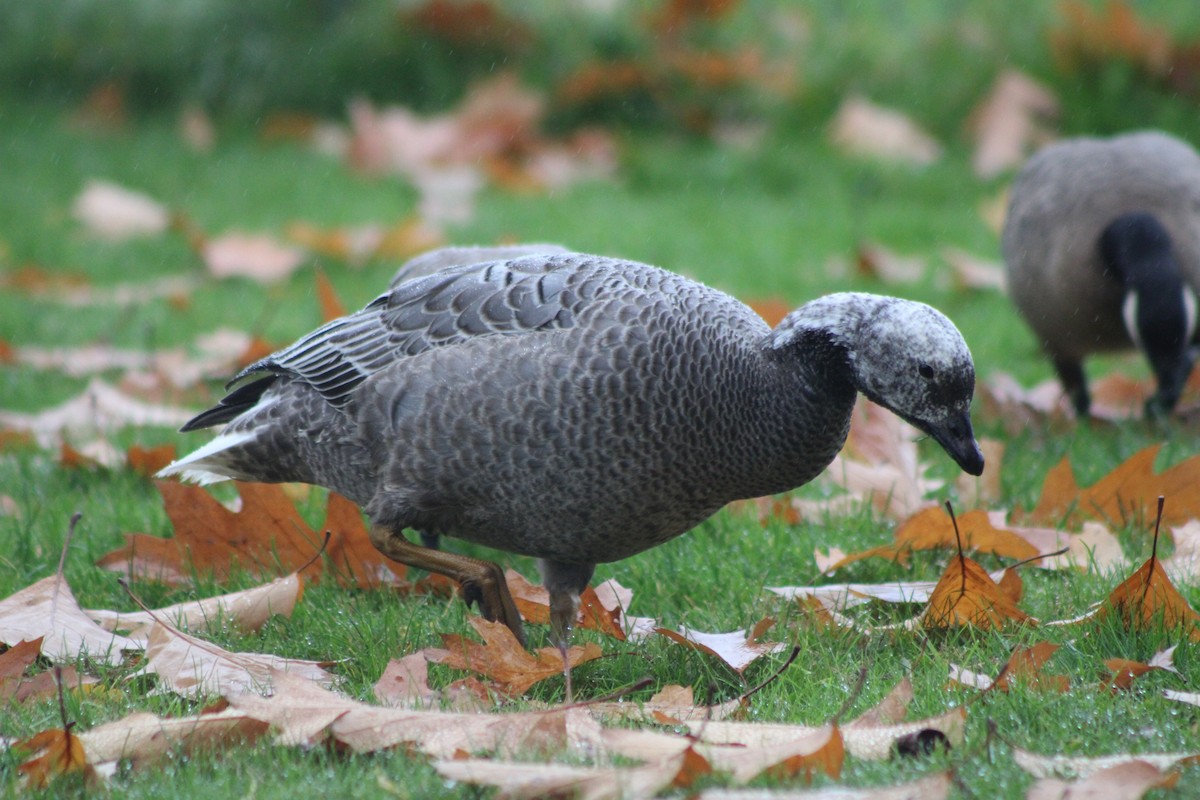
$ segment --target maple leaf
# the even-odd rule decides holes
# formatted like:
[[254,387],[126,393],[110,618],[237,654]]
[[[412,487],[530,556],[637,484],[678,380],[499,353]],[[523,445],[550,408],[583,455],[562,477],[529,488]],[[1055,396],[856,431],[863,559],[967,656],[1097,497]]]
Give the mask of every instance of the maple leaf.
[[159,619],[148,632],[145,654],[145,665],[139,674],[157,674],[166,689],[186,697],[227,694],[247,691],[268,693],[272,688],[272,676],[280,671],[289,672],[320,684],[331,684],[333,679],[320,662],[284,658],[270,654],[232,652],[187,634]]
[[151,477],[176,458],[176,448],[172,443],[155,447],[145,447],[135,444],[127,449],[125,456],[125,463],[132,471],[145,477]]
[[1194,582],[1200,577],[1200,520],[1192,520],[1182,525],[1171,528],[1171,534],[1174,544],[1174,551],[1170,557],[1161,560],[1161,564],[1171,579],[1179,583]]
[[201,257],[210,274],[218,278],[245,277],[263,284],[271,284],[287,278],[304,262],[306,255],[302,249],[284,244],[265,234],[229,233],[204,241],[201,249]]
[[370,224],[329,229],[322,229],[306,223],[297,222],[288,227],[287,234],[289,239],[313,252],[356,265],[375,259],[390,260],[405,260],[416,254],[442,246],[445,240],[439,232],[418,217],[412,217],[394,225]]
[[13,646],[24,640],[43,639],[41,654],[58,663],[75,661],[83,654],[111,665],[121,664],[123,650],[140,650],[137,642],[106,630],[95,624],[78,605],[66,581],[57,575],[50,575],[0,601],[0,642]]
[[[1146,753],[1134,754],[1126,753],[1095,757],[1054,755],[1048,756],[1034,753],[1018,747],[1012,747],[1013,759],[1022,769],[1037,778],[1069,777],[1086,778],[1104,774],[1109,770],[1133,763],[1146,764],[1163,771],[1188,763],[1194,763],[1199,756],[1194,753]],[[1094,796],[1108,796],[1099,790]]]
[[706,633],[689,629],[683,625],[678,632],[662,627],[655,628],[655,632],[668,638],[675,642],[715,657],[740,674],[760,657],[787,649],[783,643],[765,642],[760,639],[775,622],[773,618],[763,618],[750,631],[740,630],[727,633]]
[[1156,787],[1167,788],[1175,786],[1179,779],[1179,774],[1166,774],[1154,765],[1138,759],[1134,759],[1127,762],[1100,770],[1085,778],[1070,782],[1054,778],[1043,778],[1036,781],[1029,791],[1028,797],[1034,800],[1068,800],[1081,797],[1103,797],[1112,800],[1137,800]]
[[298,574],[292,573],[269,583],[249,589],[196,601],[189,601],[157,609],[135,612],[119,612],[107,610],[84,610],[86,614],[103,628],[110,631],[125,630],[129,638],[145,644],[151,629],[159,619],[171,620],[173,624],[200,633],[220,620],[246,632],[258,631],[273,614],[289,617],[303,593],[303,582]]
[[86,226],[90,232],[108,240],[117,241],[138,236],[161,234],[167,230],[170,222],[170,211],[146,195],[106,181],[89,180],[72,204],[72,215]]
[[18,771],[25,776],[26,784],[29,788],[42,789],[59,776],[81,771],[87,776],[91,775],[84,747],[77,736],[72,733],[69,726],[43,731],[13,745],[15,749],[32,753],[31,757],[18,766]]
[[1024,516],[1029,522],[1077,528],[1086,519],[1099,519],[1115,526],[1144,523],[1152,515],[1157,497],[1164,496],[1171,498],[1169,508],[1164,510],[1163,522],[1169,525],[1180,525],[1191,519],[1200,518],[1200,456],[1193,456],[1157,474],[1152,470],[1162,444],[1150,446],[1134,454],[1104,477],[1086,489],[1079,487],[1074,477],[1069,460],[1065,458],[1049,471],[1044,481],[1040,498],[1034,509]]
[[1183,630],[1191,641],[1200,641],[1200,616],[1174,586],[1157,558],[1153,551],[1151,557],[1136,571],[1113,591],[1093,614],[1096,619],[1101,620],[1115,614],[1129,630],[1150,630],[1162,626],[1168,630]]
[[325,569],[332,571],[339,585],[363,588],[398,587],[404,584],[407,569],[405,565],[387,558],[371,542],[361,512],[355,504],[337,493],[331,492],[328,498],[325,518],[318,530],[328,532],[330,537],[325,549]]
[[901,112],[874,104],[860,96],[850,96],[843,101],[830,124],[829,136],[833,143],[846,153],[923,166],[927,166],[939,160],[942,154],[942,146]]
[[[521,695],[537,682],[563,674],[563,660],[558,648],[543,648],[531,654],[523,648],[511,631],[502,623],[489,621],[473,616],[468,621],[478,634],[484,638],[484,643],[476,642],[456,634],[442,634],[444,649],[428,651],[427,657],[430,661],[458,669],[464,669],[480,673],[497,682],[502,690],[513,695]],[[582,646],[570,646],[567,655],[571,669],[603,655],[601,649],[593,642]]]
[[425,651],[420,651],[389,662],[380,678],[373,686],[373,694],[378,701],[386,706],[417,708],[432,708],[440,702],[440,693],[429,687],[427,673],[428,660]]
[[721,720],[737,715],[745,709],[745,703],[740,697],[712,706],[696,705],[692,688],[676,685],[667,685],[645,702],[610,702],[590,703],[587,707],[590,713],[601,719],[630,720],[640,720],[670,725],[676,725],[692,720]]
[[318,268],[315,272],[316,290],[321,310],[321,317],[323,322],[328,322],[346,315],[346,309],[338,297],[335,289],[324,271]]
[[951,269],[957,287],[961,289],[991,290],[1006,294],[1007,290],[1004,267],[1002,263],[981,258],[955,247],[944,246],[939,249],[941,257]]
[[858,274],[864,277],[875,278],[888,285],[893,285],[916,282],[922,279],[927,269],[927,264],[924,258],[902,256],[877,243],[864,241],[857,246],[854,260]]

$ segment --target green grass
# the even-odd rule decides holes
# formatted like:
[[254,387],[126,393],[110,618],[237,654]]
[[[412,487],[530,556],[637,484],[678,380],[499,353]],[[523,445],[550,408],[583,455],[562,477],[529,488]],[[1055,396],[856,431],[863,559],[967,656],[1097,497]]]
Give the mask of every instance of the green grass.
[[[787,525],[724,511],[683,537],[597,572],[597,581],[613,576],[635,591],[632,612],[705,630],[732,630],[776,614],[775,635],[802,648],[799,660],[751,702],[752,719],[819,724],[842,707],[862,667],[869,676],[850,714],[867,709],[905,674],[916,684],[915,717],[971,702],[967,743],[959,751],[913,763],[848,761],[842,784],[889,784],[952,765],[975,797],[1021,796],[1030,779],[1013,764],[1004,743],[984,749],[989,720],[1004,741],[1042,753],[1093,754],[1200,749],[1200,711],[1161,699],[1162,688],[1195,689],[1200,670],[1192,645],[1181,645],[1175,660],[1184,677],[1155,673],[1139,679],[1132,692],[1109,697],[1092,691],[1104,658],[1147,658],[1176,639],[1169,633],[1134,635],[1115,627],[873,637],[815,630],[767,596],[762,586],[814,582],[813,549],[837,545],[848,551],[889,541],[892,524],[868,512]],[[963,150],[924,172],[846,160],[810,131],[780,130],[753,152],[736,152],[669,135],[627,134],[620,182],[582,186],[554,197],[485,194],[474,222],[453,232],[455,241],[553,240],[581,249],[643,260],[684,272],[744,297],[778,296],[794,304],[831,289],[850,288],[898,293],[935,303],[958,323],[974,352],[981,377],[1005,369],[1027,383],[1050,376],[1029,335],[1003,297],[949,292],[935,276],[916,286],[886,287],[865,278],[830,278],[825,265],[866,239],[930,257],[944,244],[996,258],[999,247],[974,210],[998,188],[973,179]],[[398,220],[413,209],[415,194],[398,180],[356,178],[334,162],[290,145],[265,147],[248,132],[231,126],[212,155],[193,155],[177,142],[171,123],[150,118],[126,133],[99,136],[73,130],[59,113],[39,104],[0,108],[0,253],[8,270],[32,264],[53,272],[84,273],[98,286],[202,270],[195,257],[175,235],[111,246],[88,239],[70,219],[70,202],[87,178],[105,178],[146,192],[186,212],[205,230],[280,230],[295,220],[330,225]],[[66,578],[85,607],[132,607],[113,576],[92,565],[132,530],[169,535],[168,523],[152,485],[123,471],[75,472],[58,467],[54,453],[0,451],[0,493],[13,497],[21,513],[0,518],[0,598],[54,571],[71,512],[85,515],[67,556]],[[19,346],[105,342],[131,347],[168,347],[223,325],[248,329],[272,341],[287,342],[320,322],[310,268],[280,287],[265,289],[245,281],[205,282],[182,312],[160,301],[129,309],[70,309],[7,290],[0,295],[0,339]],[[284,797],[303,792],[334,796],[387,796],[389,781],[406,796],[475,796],[470,789],[449,787],[423,762],[395,752],[366,757],[275,747],[265,741],[249,748],[172,760],[165,768],[118,777],[113,793],[130,797]],[[218,632],[219,644],[301,658],[336,659],[343,692],[365,699],[388,660],[468,630],[461,602],[311,587],[291,619],[275,619],[258,635]],[[1031,428],[1009,437],[999,420],[977,419],[978,433],[1007,440],[1002,506],[1034,504],[1047,469],[1068,454],[1086,485],[1147,444],[1166,440],[1165,464],[1192,454],[1195,434],[1178,426]],[[677,682],[726,700],[769,674],[779,659],[763,659],[743,679],[705,657],[654,639],[635,648],[580,633],[612,655],[574,672],[579,696],[600,696],[649,674],[655,687]],[[1021,690],[973,701],[973,693],[944,688],[949,662],[993,674],[1014,646],[1046,638],[1063,644],[1050,669],[1070,675],[1075,689],[1063,697]],[[85,728],[139,710],[185,714],[199,705],[148,693],[152,685],[126,668],[97,669],[103,690],[66,699],[69,717]],[[1026,568],[1024,610],[1042,620],[1070,616],[1103,598],[1124,575],[1061,575]],[[32,410],[58,403],[82,389],[83,380],[0,366],[0,406]],[[362,305],[386,284],[395,264],[377,263],[357,271],[324,259],[321,264],[348,306]],[[856,564],[837,580],[927,579],[937,576],[945,559],[921,556],[910,569],[878,562]],[[44,702],[2,710],[0,736],[23,737],[58,723],[57,704]],[[241,577],[226,585],[169,591],[148,584],[135,587],[150,603],[161,604],[252,585]],[[117,443],[199,445],[209,435],[150,429],[120,433]],[[15,755],[0,751],[0,793],[18,794]],[[533,700],[561,701],[561,681],[550,680],[529,692]],[[1145,531],[1123,531],[1131,558],[1147,555]],[[536,575],[531,560],[463,548]],[[955,470],[940,451],[924,450],[938,477],[951,478]],[[84,789],[67,781],[42,796],[83,795]],[[302,509],[311,523],[322,516],[319,492]],[[434,667],[433,681],[447,683],[459,675]],[[545,644],[545,629],[532,630],[534,644]]]

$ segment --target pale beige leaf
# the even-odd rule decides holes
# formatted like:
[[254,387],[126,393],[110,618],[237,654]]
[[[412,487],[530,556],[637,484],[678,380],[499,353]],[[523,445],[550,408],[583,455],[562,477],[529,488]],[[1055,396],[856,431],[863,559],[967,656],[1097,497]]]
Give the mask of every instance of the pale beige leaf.
[[976,441],[983,453],[987,467],[982,476],[974,476],[964,473],[959,474],[955,481],[961,507],[965,509],[988,507],[999,503],[1001,496],[1001,476],[1005,446],[1003,442],[988,438],[981,438]]
[[27,431],[42,447],[55,448],[62,443],[64,435],[79,439],[111,432],[127,426],[159,426],[177,428],[195,415],[194,411],[177,407],[149,404],[135,399],[100,379],[93,379],[81,394],[57,406],[35,413],[16,412],[0,410],[0,429]]
[[914,690],[910,679],[906,677],[898,682],[878,704],[850,722],[846,724],[845,728],[876,726],[896,723],[902,721],[906,715],[908,707],[914,699]]
[[206,241],[202,249],[202,258],[210,274],[218,278],[245,277],[266,284],[277,282],[287,278],[304,262],[305,254],[303,249],[285,244],[268,235],[232,232]]
[[1144,762],[1162,770],[1168,770],[1183,761],[1197,757],[1198,753],[1194,752],[1119,754],[1097,757],[1075,756],[1049,756],[1037,754],[1014,746],[1012,753],[1015,762],[1027,772],[1038,778],[1060,777],[1075,778],[1084,778],[1116,766],[1136,761]]
[[981,258],[955,247],[945,246],[940,249],[941,256],[950,267],[956,286],[963,289],[990,290],[1003,294],[1007,293],[1006,279],[1003,263]]
[[1128,563],[1119,542],[1103,523],[1091,521],[1085,522],[1080,533],[1070,533],[1056,529],[1021,526],[1008,526],[1003,516],[990,511],[989,516],[995,525],[1016,534],[1038,549],[1040,553],[1049,554],[1067,547],[1067,553],[1036,560],[1030,565],[1049,570],[1070,569],[1093,570],[1101,574],[1123,567]]
[[125,307],[139,305],[154,300],[187,297],[200,285],[199,279],[189,275],[169,275],[141,282],[116,284],[102,287],[89,285],[58,287],[48,291],[30,290],[32,294],[43,300],[73,307],[116,306]]
[[122,650],[141,650],[141,643],[101,628],[80,608],[65,580],[52,574],[0,601],[0,640],[11,647],[23,640],[28,641],[43,637],[42,654],[57,663],[74,662],[85,654],[88,658],[112,665],[120,664],[123,659]]
[[1200,692],[1183,692],[1169,689],[1163,691],[1164,696],[1168,699],[1193,705],[1200,706]]
[[373,686],[374,697],[385,706],[408,708],[434,708],[440,703],[441,693],[428,686],[428,664],[425,651],[420,651],[389,662],[379,680]]
[[146,662],[141,672],[159,675],[161,687],[186,697],[218,696],[248,692],[270,692],[274,687],[273,677],[280,671],[323,685],[330,685],[334,678],[317,662],[285,658],[271,654],[232,652],[182,632],[159,619],[150,629],[146,647]]
[[833,571],[831,568],[842,561],[847,555],[845,551],[838,547],[831,547],[826,553],[818,549],[814,549],[814,561],[819,571],[823,574],[828,574]]
[[[927,602],[937,585],[938,581],[895,581],[878,584],[854,583],[825,584],[816,586],[792,586],[764,587],[769,591],[787,600],[798,600],[808,597],[819,601],[831,610],[841,611],[873,600],[896,604],[918,604]],[[998,582],[1003,578],[1004,570],[997,570],[988,574],[992,580]]]
[[216,130],[210,117],[203,108],[193,105],[188,105],[181,110],[178,118],[177,127],[180,138],[192,151],[200,153],[209,153],[216,144]]
[[[816,754],[833,744],[840,736],[840,731],[833,724],[812,728],[792,727],[791,733],[779,738],[757,731],[729,741],[715,741],[715,736],[725,736],[728,726],[752,725],[751,723],[720,723],[722,730],[711,737],[706,731],[697,732],[700,724],[691,722],[693,734],[703,737],[695,749],[718,771],[730,773],[735,782],[744,783],[785,762]],[[741,741],[750,737],[750,742]]]
[[253,740],[266,731],[267,725],[232,708],[215,713],[179,718],[163,718],[147,712],[138,712],[78,734],[89,762],[103,773],[105,766],[120,761],[128,761],[135,770],[157,763],[169,755],[181,755],[203,746],[226,747]]
[[946,800],[953,785],[951,777],[946,773],[937,773],[906,784],[865,788],[854,788],[835,786],[813,789],[788,788],[728,789],[706,789],[696,796],[697,800]]
[[970,131],[976,143],[971,163],[975,174],[983,178],[990,178],[1020,165],[1030,151],[1050,141],[1051,135],[1048,123],[1060,113],[1058,100],[1049,88],[1024,73],[1014,69],[1006,69],[997,77],[988,94],[971,113]]
[[467,164],[437,168],[426,168],[414,174],[411,179],[419,194],[417,214],[424,223],[437,229],[445,225],[462,225],[471,221],[475,214],[476,198],[485,186],[485,179],[477,167]]
[[103,238],[114,241],[140,236],[160,234],[167,230],[170,220],[170,213],[165,207],[146,195],[106,181],[89,180],[74,201],[72,207],[72,216],[85,225],[89,231]]
[[1027,800],[1119,800],[1138,800],[1155,787],[1173,785],[1178,776],[1166,774],[1153,764],[1139,759],[1102,769],[1072,783],[1055,778],[1042,778],[1029,788],[1026,795]]
[[829,135],[833,143],[848,153],[923,166],[936,162],[942,156],[942,147],[937,141],[901,112],[877,105],[860,96],[850,96],[843,101],[830,125]]
[[500,791],[498,798],[535,798],[568,796],[585,800],[650,797],[671,786],[681,769],[681,764],[668,760],[639,767],[582,767],[534,762],[517,763],[480,759],[435,761],[432,766],[444,777],[457,782],[497,787]]
[[1156,653],[1148,663],[1148,667],[1160,669],[1177,674],[1181,674],[1178,669],[1174,666],[1173,660],[1174,652],[1179,645],[1174,645]]
[[926,259],[918,256],[903,256],[876,242],[864,242],[857,247],[856,257],[858,272],[862,275],[875,278],[888,285],[893,285],[918,282],[923,278],[927,269]]
[[614,579],[609,579],[594,587],[596,594],[605,610],[619,610],[618,626],[625,632],[628,642],[642,641],[654,633],[657,622],[656,618],[630,616],[626,613],[632,601],[632,590],[625,587]]
[[[945,736],[953,748],[961,746],[965,738],[966,709],[958,708],[930,718],[908,722],[848,724],[840,729],[847,752],[858,758],[870,760],[881,760],[889,758],[898,739],[923,730],[938,730]],[[689,730],[702,741],[711,744],[735,745],[749,749],[768,748],[800,741],[815,741],[828,738],[830,726],[806,726],[776,723],[723,722],[696,720],[687,723]]]
[[983,691],[991,689],[993,682],[991,677],[959,666],[953,663],[949,664],[949,680],[962,686]]
[[293,573],[257,587],[201,600],[185,602],[149,611],[119,612],[108,610],[87,610],[83,612],[108,631],[125,630],[129,638],[137,641],[145,647],[151,629],[157,620],[165,620],[176,626],[194,633],[204,631],[219,621],[247,632],[257,631],[273,615],[290,616],[302,592],[302,583],[298,574]]
[[760,641],[761,634],[765,629],[761,621],[756,629],[749,632],[742,630],[725,633],[708,633],[692,630],[683,625],[678,632],[660,627],[655,629],[656,632],[673,640],[716,657],[738,672],[744,671],[749,665],[762,656],[786,650],[785,644]]
[[1194,585],[1200,582],[1200,520],[1190,520],[1182,525],[1171,527],[1171,536],[1174,543],[1174,551],[1169,557],[1162,559],[1161,563],[1169,578],[1177,584]]
[[624,701],[587,704],[587,709],[598,718],[606,720],[641,720],[649,722],[660,722],[668,721],[672,724],[696,720],[722,720],[732,717],[746,707],[739,697],[713,706],[696,705],[692,688],[669,684],[645,702]]

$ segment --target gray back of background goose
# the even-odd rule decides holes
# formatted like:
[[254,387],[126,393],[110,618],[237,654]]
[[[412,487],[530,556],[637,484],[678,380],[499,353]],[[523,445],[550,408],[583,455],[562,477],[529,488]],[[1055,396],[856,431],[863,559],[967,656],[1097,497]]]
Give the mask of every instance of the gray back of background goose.
[[1193,288],[1200,287],[1200,156],[1184,142],[1159,132],[1140,132],[1108,139],[1082,138],[1067,140],[1045,147],[1026,164],[1014,183],[1002,241],[1011,297],[1051,358],[1078,410],[1087,413],[1087,393],[1079,362],[1089,354],[1135,346],[1123,317],[1127,288],[1102,257],[1100,242],[1105,229],[1124,214],[1148,214],[1169,234],[1174,261],[1183,280]]
[[557,627],[563,628],[596,563],[621,559],[682,534],[732,500],[784,491],[809,481],[827,466],[844,443],[857,390],[890,408],[934,437],[966,471],[979,475],[984,465],[968,418],[975,374],[969,351],[952,322],[923,303],[847,292],[820,298],[794,311],[773,331],[748,307],[728,295],[668,271],[635,262],[571,253],[455,267],[401,283],[353,315],[335,320],[242,371],[223,401],[185,426],[185,430],[226,422],[220,437],[162,471],[197,480],[301,481],[331,487],[363,506],[374,525],[373,541],[385,554],[420,567],[455,559],[405,542],[400,531],[410,527],[541,558]]

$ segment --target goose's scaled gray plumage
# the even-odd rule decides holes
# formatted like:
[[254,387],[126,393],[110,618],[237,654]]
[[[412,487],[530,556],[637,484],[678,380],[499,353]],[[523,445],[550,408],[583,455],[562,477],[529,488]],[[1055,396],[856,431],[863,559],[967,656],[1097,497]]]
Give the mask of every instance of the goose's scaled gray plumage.
[[489,618],[502,620],[519,635],[522,628],[498,566],[417,546],[402,535],[410,527],[539,558],[551,600],[553,631],[563,644],[595,564],[623,559],[688,531],[731,500],[781,492],[808,482],[826,467],[845,442],[856,391],[891,409],[937,440],[966,472],[979,475],[984,465],[968,415],[976,376],[967,346],[949,319],[925,304],[861,293],[831,294],[796,309],[772,331],[751,309],[728,295],[668,271],[634,262],[567,252],[461,266],[400,283],[356,313],[329,323],[236,375],[225,399],[184,426],[186,430],[227,423],[219,437],[161,472],[203,482],[227,479],[308,482],[340,492],[364,508],[372,523],[372,541],[386,556],[456,578]]
[[1091,404],[1082,360],[1092,353],[1136,347],[1143,351],[1156,376],[1158,389],[1145,406],[1148,416],[1172,411],[1193,367],[1192,345],[1197,339],[1196,291],[1200,290],[1200,155],[1186,143],[1163,133],[1146,131],[1106,139],[1084,138],[1064,140],[1044,148],[1027,163],[1014,182],[1002,239],[1010,295],[1051,361],[1079,416],[1086,416]]

